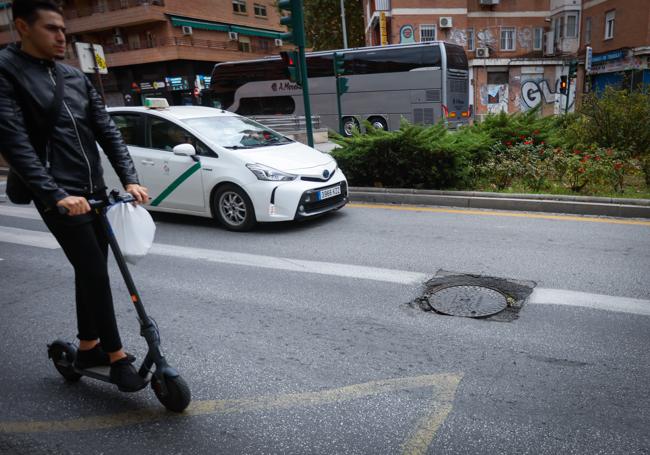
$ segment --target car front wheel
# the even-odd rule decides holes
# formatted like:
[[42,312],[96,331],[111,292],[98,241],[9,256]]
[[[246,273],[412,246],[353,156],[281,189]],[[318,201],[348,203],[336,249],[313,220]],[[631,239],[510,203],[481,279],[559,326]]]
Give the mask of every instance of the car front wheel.
[[253,228],[256,224],[256,220],[253,205],[250,199],[243,189],[231,184],[227,184],[220,187],[214,194],[212,200],[212,209],[214,217],[228,230],[237,231],[247,231]]

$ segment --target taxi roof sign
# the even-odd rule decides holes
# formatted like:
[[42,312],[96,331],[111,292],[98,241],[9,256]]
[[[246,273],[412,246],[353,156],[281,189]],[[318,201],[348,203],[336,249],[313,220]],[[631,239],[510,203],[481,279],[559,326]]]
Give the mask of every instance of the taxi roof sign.
[[152,109],[162,109],[169,108],[169,106],[168,102],[166,98],[146,98],[144,102],[144,106],[147,108]]

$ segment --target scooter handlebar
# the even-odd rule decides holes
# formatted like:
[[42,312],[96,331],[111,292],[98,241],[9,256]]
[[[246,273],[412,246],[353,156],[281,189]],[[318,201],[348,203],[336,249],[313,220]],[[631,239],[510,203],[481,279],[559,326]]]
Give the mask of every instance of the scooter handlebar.
[[[87,199],[91,209],[100,209],[105,207],[111,205],[118,203],[126,203],[133,202],[136,200],[134,196],[128,193],[120,195],[117,191],[113,190],[110,194],[108,199],[95,200],[97,199]],[[65,207],[57,206],[57,209],[60,214],[64,215],[68,214],[69,210]]]

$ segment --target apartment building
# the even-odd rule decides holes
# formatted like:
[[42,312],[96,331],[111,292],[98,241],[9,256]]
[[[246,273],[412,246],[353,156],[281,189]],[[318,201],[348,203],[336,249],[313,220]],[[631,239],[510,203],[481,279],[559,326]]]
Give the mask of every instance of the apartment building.
[[582,37],[579,54],[582,61],[586,61],[588,48],[591,55],[591,68],[581,68],[579,75],[579,92],[600,91],[607,85],[619,88],[637,89],[642,83],[650,88],[650,1],[642,0],[585,0],[583,4],[582,25]]
[[[493,112],[523,112],[539,105],[544,114],[558,113],[567,109],[567,97],[559,92],[560,76],[568,74],[569,60],[575,58],[579,45],[581,18],[581,0],[363,0],[366,23],[366,42],[369,46],[382,44],[382,34],[386,44],[404,43],[433,40],[441,40],[465,46],[470,66],[470,99],[477,117]],[[575,82],[569,93],[569,109],[574,108]]]
[[[273,0],[65,0],[63,4],[68,34],[67,64],[78,65],[74,42],[99,44],[103,47],[109,72],[102,79],[108,105],[139,105],[146,96],[166,97],[171,104],[195,104],[201,102],[197,95],[208,84],[212,68],[218,62],[258,58],[278,53],[283,44],[280,38],[283,28],[279,23],[280,16]],[[0,3],[0,48],[19,39],[14,29],[10,15],[10,2]]]

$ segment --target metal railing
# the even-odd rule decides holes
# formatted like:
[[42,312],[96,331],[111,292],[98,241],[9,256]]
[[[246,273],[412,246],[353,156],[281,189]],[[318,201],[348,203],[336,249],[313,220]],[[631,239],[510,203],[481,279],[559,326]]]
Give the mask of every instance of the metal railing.
[[[105,53],[115,53],[132,51],[162,47],[177,46],[183,46],[222,50],[241,51],[237,41],[230,41],[226,40],[220,41],[194,38],[187,36],[182,37],[161,38],[150,41],[145,41],[137,44],[126,42],[120,45],[110,44],[103,46]],[[251,42],[250,49],[252,53],[261,53],[266,54],[271,52],[273,48],[270,45],[266,46],[255,42]]]
[[64,12],[64,17],[67,19],[72,19],[90,16],[94,14],[98,14],[142,6],[152,5],[157,6],[165,6],[164,0],[107,0],[105,1],[93,2],[93,4],[87,6],[65,9]]

